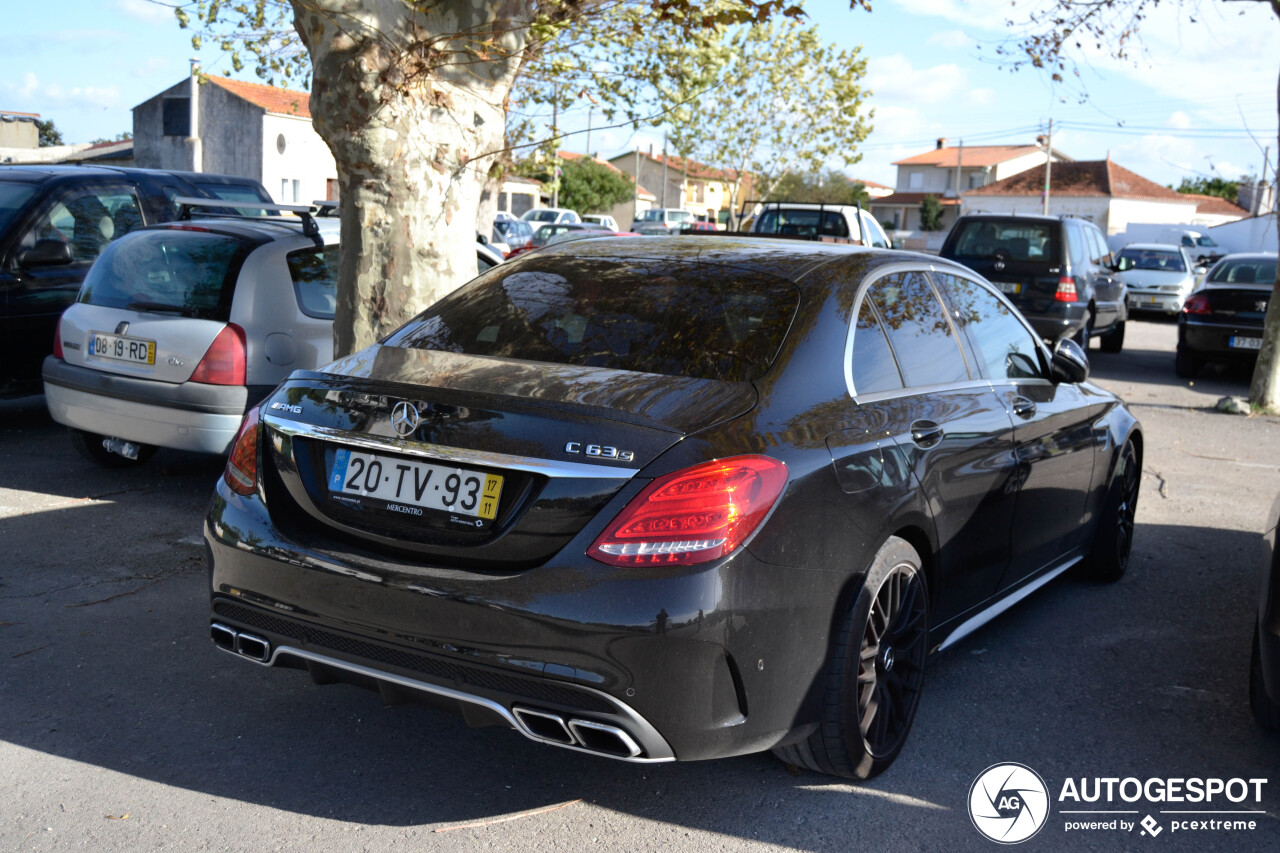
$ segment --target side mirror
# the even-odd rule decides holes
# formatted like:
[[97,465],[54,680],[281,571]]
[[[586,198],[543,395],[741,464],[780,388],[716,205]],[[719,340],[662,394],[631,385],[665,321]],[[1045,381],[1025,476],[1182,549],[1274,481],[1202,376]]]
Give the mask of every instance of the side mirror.
[[1194,275],[1199,276],[1204,276],[1207,272],[1207,267],[1203,266],[1196,266],[1193,271]]
[[1051,364],[1051,373],[1054,381],[1075,384],[1083,382],[1088,379],[1090,368],[1088,358],[1083,349],[1073,340],[1063,339],[1054,346]]
[[67,242],[57,239],[40,239],[33,248],[21,253],[18,258],[19,267],[28,268],[48,266],[68,265],[73,262],[71,247]]

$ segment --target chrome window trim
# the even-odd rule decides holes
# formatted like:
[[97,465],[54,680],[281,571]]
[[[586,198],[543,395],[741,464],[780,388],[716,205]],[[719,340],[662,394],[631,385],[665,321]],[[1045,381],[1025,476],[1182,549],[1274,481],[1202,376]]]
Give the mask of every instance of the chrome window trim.
[[[969,356],[964,345],[960,343],[959,334],[948,309],[948,303],[943,299],[931,274],[939,269],[932,263],[911,262],[905,261],[886,265],[877,269],[875,274],[862,282],[849,319],[843,355],[843,373],[849,396],[857,402],[913,395],[929,389],[950,388],[959,388],[978,381],[971,378],[968,383],[950,383],[921,386],[905,385],[907,379],[903,376],[904,388],[858,396],[853,379],[852,368],[852,353],[857,320],[864,300],[868,290],[884,277],[905,272],[923,273],[940,304],[956,339],[957,347],[968,372],[972,375],[968,362]],[[940,271],[949,272],[954,268],[947,266]],[[892,353],[892,341],[889,345]]]
[[332,442],[375,452],[395,453],[461,465],[469,465],[522,471],[553,478],[602,479],[629,479],[638,473],[639,469],[597,465],[514,455],[431,444],[387,436],[372,437],[364,434],[270,417],[264,414],[260,418],[265,425],[282,434]]

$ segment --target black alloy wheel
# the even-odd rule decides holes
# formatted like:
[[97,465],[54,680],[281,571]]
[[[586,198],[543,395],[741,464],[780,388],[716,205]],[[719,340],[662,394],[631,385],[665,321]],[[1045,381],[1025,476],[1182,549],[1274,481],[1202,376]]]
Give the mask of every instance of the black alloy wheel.
[[1122,351],[1125,335],[1126,321],[1118,321],[1110,332],[1103,335],[1099,336],[1100,348],[1102,352],[1112,354],[1120,353]]
[[1098,523],[1089,559],[1088,574],[1095,579],[1108,582],[1118,581],[1125,573],[1129,565],[1133,541],[1135,519],[1141,476],[1136,450],[1131,442],[1126,442],[1119,457],[1105,504]]
[[857,599],[844,620],[827,670],[825,716],[818,730],[801,742],[773,749],[775,755],[786,762],[822,773],[865,781],[889,768],[903,747],[913,722],[923,685],[925,660],[928,650],[929,603],[927,586],[919,555],[909,543],[894,536],[881,548],[867,575]]

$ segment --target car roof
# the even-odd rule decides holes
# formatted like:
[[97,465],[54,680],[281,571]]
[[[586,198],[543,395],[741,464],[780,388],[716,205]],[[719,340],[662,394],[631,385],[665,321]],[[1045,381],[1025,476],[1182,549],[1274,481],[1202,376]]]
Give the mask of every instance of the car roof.
[[973,275],[967,268],[933,255],[844,244],[773,238],[748,238],[706,233],[702,235],[632,238],[610,236],[545,246],[537,254],[542,257],[568,256],[604,260],[613,260],[624,263],[636,260],[649,260],[709,264],[775,276],[799,284],[807,274],[829,263],[859,259],[864,263],[879,265],[906,261],[957,271],[962,274]]
[[[233,217],[205,216],[197,214],[190,219],[157,223],[141,230],[162,230],[196,226],[209,228],[217,232],[248,238],[257,241],[268,241],[292,238],[303,238],[309,240],[304,233],[301,220],[289,217]],[[327,246],[335,244],[339,241],[340,224],[337,220],[315,220],[319,231]]]
[[211,183],[260,186],[259,182],[251,178],[213,173],[98,165],[42,164],[0,165],[0,177],[19,180],[43,181],[61,177],[128,177],[141,175],[150,176],[175,176],[192,183]]
[[1252,252],[1230,253],[1219,260],[1257,260],[1261,261],[1274,260],[1280,257],[1280,253],[1267,251],[1265,252]]
[[1129,243],[1122,247],[1122,251],[1132,249],[1147,251],[1168,251],[1177,252],[1183,248],[1177,244],[1156,243]]

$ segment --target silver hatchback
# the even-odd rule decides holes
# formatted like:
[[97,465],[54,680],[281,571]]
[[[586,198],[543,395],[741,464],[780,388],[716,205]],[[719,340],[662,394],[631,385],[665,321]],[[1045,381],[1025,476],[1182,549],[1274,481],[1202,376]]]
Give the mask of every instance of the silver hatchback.
[[[43,365],[46,402],[54,420],[69,427],[73,443],[89,460],[115,468],[143,461],[161,447],[218,454],[226,453],[245,413],[291,372],[330,362],[338,264],[338,221],[313,219],[310,208],[267,205],[252,206],[298,213],[299,218],[208,214],[138,230],[108,245],[89,271],[76,301],[63,313],[55,337],[54,352]],[[207,210],[209,200],[191,200]]]

